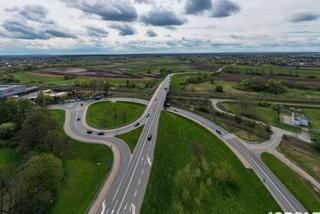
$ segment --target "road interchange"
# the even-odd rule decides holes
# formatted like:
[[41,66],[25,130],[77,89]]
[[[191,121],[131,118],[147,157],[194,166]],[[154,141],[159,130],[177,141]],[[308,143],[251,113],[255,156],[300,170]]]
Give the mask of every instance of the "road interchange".
[[[106,136],[97,136],[96,133],[101,130],[91,128],[86,124],[85,119],[86,112],[88,107],[92,102],[86,102],[83,106],[78,103],[61,106],[53,106],[50,108],[63,108],[66,112],[65,130],[68,135],[83,142],[88,142],[105,144],[111,148],[114,154],[114,161],[112,169],[105,183],[89,209],[88,213],[105,213],[109,214],[120,213],[140,213],[152,166],[157,134],[159,117],[164,105],[169,88],[172,75],[169,75],[159,86],[155,93],[149,102],[133,98],[109,99],[112,101],[129,101],[147,104],[145,112],[137,121],[119,129],[109,130],[104,130]],[[195,114],[181,109],[173,108],[169,108],[170,112],[181,115],[194,121],[206,128],[221,139],[238,157],[246,167],[252,168],[284,211],[295,212],[306,212],[305,208],[298,201],[260,159],[260,158],[247,148],[241,140],[207,119]],[[134,130],[137,122],[144,126],[143,130],[135,149],[132,155],[125,142],[118,139],[113,136],[128,132]],[[93,134],[89,136],[86,132],[89,129],[94,130]],[[147,113],[151,113],[149,117],[145,117]],[[80,122],[76,119],[81,118]]]

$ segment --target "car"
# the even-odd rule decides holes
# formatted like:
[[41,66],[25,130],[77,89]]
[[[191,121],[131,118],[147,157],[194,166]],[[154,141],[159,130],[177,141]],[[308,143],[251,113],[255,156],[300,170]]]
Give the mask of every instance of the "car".
[[220,130],[216,130],[216,134],[217,133],[220,135],[222,135],[222,132]]
[[81,118],[77,118],[77,121],[81,121]]
[[147,119],[150,115],[150,113],[147,113],[146,115]]
[[150,133],[147,138],[149,141],[152,139],[152,135]]
[[92,134],[93,132],[91,130],[87,130],[86,134],[87,133],[88,134]]
[[101,131],[96,134],[99,136],[103,136],[105,133]]
[[81,103],[81,107],[82,106],[85,104]]
[[140,124],[138,121],[135,125],[135,127],[139,126]]

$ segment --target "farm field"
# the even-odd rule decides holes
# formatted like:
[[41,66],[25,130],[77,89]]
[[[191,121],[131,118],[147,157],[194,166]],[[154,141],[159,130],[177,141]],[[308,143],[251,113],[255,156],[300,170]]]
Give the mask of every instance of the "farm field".
[[[253,213],[261,213],[281,210],[252,170],[247,170],[230,150],[220,140],[205,129],[191,121],[164,111],[161,116],[158,136],[153,166],[141,213],[227,213],[231,213],[235,210],[239,213],[248,213],[248,210]],[[204,172],[197,175],[195,172],[197,167],[201,167],[201,162],[213,170],[212,174]],[[187,178],[193,178],[199,181],[194,183]],[[200,161],[197,158],[200,153],[202,157]],[[232,179],[227,182],[223,179]]]

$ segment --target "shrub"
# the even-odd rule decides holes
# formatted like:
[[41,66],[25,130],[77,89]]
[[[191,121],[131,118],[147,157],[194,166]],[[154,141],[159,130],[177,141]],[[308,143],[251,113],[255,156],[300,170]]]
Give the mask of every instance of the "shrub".
[[223,92],[224,91],[223,86],[219,85],[218,84],[215,88],[215,91],[219,93]]
[[0,139],[7,139],[11,138],[14,134],[15,130],[15,124],[11,122],[7,122],[9,123],[2,123],[0,126]]

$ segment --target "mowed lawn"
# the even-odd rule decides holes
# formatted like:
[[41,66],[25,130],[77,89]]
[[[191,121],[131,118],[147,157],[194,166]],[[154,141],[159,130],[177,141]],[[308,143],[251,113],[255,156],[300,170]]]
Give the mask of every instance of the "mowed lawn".
[[126,125],[138,119],[143,113],[145,109],[145,105],[133,103],[123,102],[114,102],[104,101],[102,102],[98,102],[91,105],[88,109],[86,120],[89,126],[96,128],[103,129],[107,129],[118,128]]
[[121,139],[127,143],[131,151],[132,152],[133,152],[138,141],[142,131],[144,127],[145,126],[142,126],[130,132],[117,136],[117,137]]
[[309,212],[313,212],[320,211],[320,195],[313,190],[311,186],[307,184],[305,180],[283,163],[274,156],[267,153],[262,153],[262,159],[273,172],[284,184],[288,189],[302,204]]
[[[110,149],[102,145],[85,144],[69,138],[69,143],[68,148],[63,160],[64,166],[64,183],[57,197],[52,206],[47,213],[71,214],[72,213],[85,213],[91,202],[94,199],[95,195],[100,187],[104,182],[108,173],[111,168],[113,155]],[[54,110],[50,111],[57,120],[58,120],[61,127],[61,132],[63,132],[63,126],[65,114],[63,110]]]
[[[257,177],[252,170],[246,169],[228,147],[215,136],[205,129],[197,124],[187,119],[163,111],[161,116],[158,137],[155,151],[155,155],[150,178],[145,197],[141,213],[145,214],[188,213],[192,214],[203,213],[266,213],[270,212],[281,211],[281,209]],[[210,173],[205,175],[206,182],[200,184],[200,188],[193,191],[189,185],[179,186],[178,180],[190,177],[188,170],[193,170],[187,167],[195,160],[191,158],[194,151],[198,151],[202,150],[202,158],[206,160],[203,168],[220,172],[219,177],[228,180],[224,175],[232,175],[235,181],[234,183],[222,182],[216,185],[216,181]],[[197,200],[193,203],[187,203],[187,210],[182,211],[178,204],[185,204],[184,195],[192,195],[187,200],[193,200],[197,197],[201,197],[202,193],[206,195],[203,200]],[[201,148],[193,148],[196,145]]]

